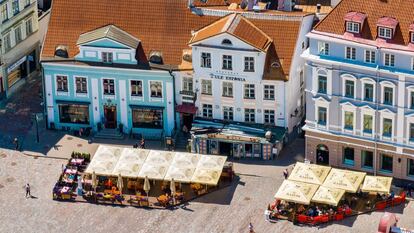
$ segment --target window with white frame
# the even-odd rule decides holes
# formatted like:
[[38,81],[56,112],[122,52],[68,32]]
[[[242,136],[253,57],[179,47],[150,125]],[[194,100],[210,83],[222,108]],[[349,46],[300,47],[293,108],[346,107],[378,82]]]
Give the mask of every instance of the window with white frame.
[[355,96],[355,84],[353,80],[345,80],[345,97],[352,98],[356,97]]
[[225,97],[233,97],[233,83],[231,82],[223,82],[222,85],[222,96]]
[[203,117],[208,118],[212,118],[213,116],[213,106],[210,104],[205,104],[201,105],[203,106]]
[[394,67],[395,65],[395,55],[387,53],[385,53],[384,56],[384,65],[390,67]]
[[76,91],[76,93],[83,93],[83,94],[87,93],[87,81],[86,77],[75,77]]
[[412,58],[411,61],[411,70],[414,70],[414,58]]
[[386,39],[391,39],[392,37],[392,30],[391,28],[383,27],[379,27],[378,32],[378,37]]
[[8,11],[7,2],[1,5],[1,17],[3,23],[5,21],[8,20]]
[[212,95],[212,81],[210,80],[202,80],[201,84],[202,88],[201,93],[207,95]]
[[227,70],[232,70],[232,56],[230,55],[223,55],[222,58],[222,69]]
[[363,86],[364,90],[363,88],[364,101],[373,101],[374,93],[374,85],[370,83],[364,83]]
[[140,97],[144,96],[143,95],[143,88],[142,81],[140,80],[130,80],[131,96]]
[[201,54],[201,67],[206,68],[211,68],[211,53],[203,52]]
[[363,132],[366,133],[370,134],[372,133],[373,123],[373,116],[368,114],[363,114]]
[[360,23],[353,22],[351,21],[347,21],[346,24],[346,31],[348,32],[355,33],[359,33],[360,31]]
[[393,123],[392,119],[388,118],[383,118],[383,123],[382,130],[383,128],[382,136],[387,137],[391,137],[392,135],[392,127],[393,129],[392,125]]
[[383,96],[384,94],[383,100],[383,104],[389,105],[393,105],[393,88],[391,87],[384,87]]
[[365,62],[367,63],[371,63],[371,64],[376,62],[376,52],[371,50],[366,50],[365,53]]
[[244,57],[244,71],[247,72],[254,72],[254,57]]
[[56,78],[56,86],[57,86],[56,90],[59,92],[68,92],[68,77],[66,76],[61,75],[57,75]]
[[352,47],[346,47],[346,59],[353,60],[357,59],[356,58],[356,48]]
[[318,107],[318,116],[317,114],[318,118],[317,121],[319,125],[321,125],[325,126],[327,123],[327,108],[323,107]]
[[10,33],[7,33],[3,38],[3,45],[4,47],[6,52],[10,50],[11,48],[11,42]]
[[329,44],[325,42],[318,42],[318,47],[319,55],[329,55]]
[[264,123],[269,124],[274,124],[275,122],[275,112],[274,110],[266,109],[264,111]]
[[223,106],[223,120],[233,121],[233,107]]
[[410,123],[409,126],[409,141],[413,142],[414,140],[414,123]]
[[182,90],[185,91],[193,91],[193,79],[190,77],[184,77],[183,79],[182,86]]
[[27,36],[33,33],[33,20],[31,16],[30,18],[26,20],[25,24],[26,30],[26,36]]
[[274,100],[275,98],[275,86],[273,85],[264,85],[264,99],[267,100]]
[[21,25],[20,25],[15,28],[14,29],[15,39],[15,43],[17,44],[22,41],[22,34]]
[[318,77],[318,93],[321,93],[326,94],[327,92],[327,76],[323,74],[319,74]]
[[344,129],[349,130],[353,130],[354,128],[354,113],[349,111],[344,111]]
[[151,97],[154,98],[162,98],[162,82],[160,81],[150,81],[150,85]]
[[102,62],[107,63],[112,63],[113,61],[113,53],[111,52],[102,52]]
[[255,121],[255,109],[253,109],[245,108],[244,114],[245,116],[245,122],[247,122],[254,123]]
[[19,0],[12,0],[12,7],[13,15],[17,15],[19,12]]
[[113,79],[103,79],[103,94],[106,95],[115,95],[115,84]]
[[254,99],[255,97],[255,85],[253,84],[244,84],[244,99]]

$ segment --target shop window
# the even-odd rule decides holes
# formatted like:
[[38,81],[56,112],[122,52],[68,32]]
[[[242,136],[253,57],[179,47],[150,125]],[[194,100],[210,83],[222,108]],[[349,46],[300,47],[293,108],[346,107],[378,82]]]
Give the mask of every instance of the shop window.
[[60,123],[64,123],[83,124],[89,124],[89,106],[87,105],[71,104],[59,104],[59,119]]
[[267,100],[274,100],[275,98],[275,86],[273,85],[264,85],[264,99]]
[[344,116],[345,120],[344,118],[344,128],[347,130],[353,130],[354,115],[353,112],[345,111]]
[[223,108],[223,118],[224,120],[233,121],[233,107],[229,107],[225,106]]
[[250,109],[246,108],[245,111],[245,122],[247,122],[254,123],[255,121],[255,109]]
[[143,94],[142,89],[142,81],[140,80],[132,80],[130,81],[131,89],[131,96],[140,97],[142,97]]
[[255,85],[253,84],[245,84],[244,87],[244,98],[247,99],[254,99],[255,97]]
[[202,84],[201,82],[202,88],[202,94],[208,95],[212,95],[212,81],[210,80],[202,80]]
[[373,84],[365,83],[364,86],[364,100],[367,101],[373,101],[373,96],[374,88]]
[[355,92],[354,94],[355,86],[354,81],[350,80],[345,80],[345,96],[349,98],[354,98],[354,97]]
[[162,82],[158,81],[150,81],[150,85],[151,97],[154,98],[162,98]]
[[410,176],[414,176],[414,160],[412,159],[407,159],[407,175]]
[[275,112],[274,110],[270,110],[266,109],[265,111],[264,109],[264,123],[269,124],[274,124],[275,122]]
[[223,82],[222,85],[223,85],[222,94],[223,97],[233,97],[233,83],[229,82]]
[[230,55],[223,55],[222,60],[222,69],[225,70],[232,70],[232,56]]
[[115,87],[114,80],[112,79],[103,79],[103,94],[106,95],[115,95]]
[[75,77],[76,87],[76,93],[87,93],[87,79],[84,77]]
[[370,134],[372,133],[373,117],[372,115],[368,115],[364,114],[363,117],[363,131],[364,133],[368,133]]
[[163,127],[163,110],[157,109],[133,109],[132,112],[132,123],[134,128],[149,128],[162,129]]
[[201,67],[207,68],[211,68],[211,53],[202,52],[201,55]]
[[381,170],[385,172],[389,172],[392,173],[393,171],[393,160],[392,156],[387,155],[383,154],[381,156]]
[[67,76],[62,76],[58,75],[57,77],[56,75],[56,79],[57,91],[60,92],[68,92],[68,83]]
[[327,109],[324,107],[318,107],[318,123],[319,125],[323,125],[325,126],[327,122]]
[[343,150],[343,162],[345,165],[354,166],[354,149],[349,147],[345,147]]
[[203,104],[203,117],[208,118],[213,118],[213,109],[212,105],[208,104]]
[[392,135],[392,119],[384,118],[383,121],[383,134],[381,134],[385,137],[391,137]]
[[364,168],[373,169],[373,152],[369,151],[362,150],[361,152],[361,156],[362,166]]
[[325,75],[320,75],[322,74],[318,75],[318,93],[326,94],[327,92],[327,76]]
[[244,72],[254,72],[254,57],[244,57]]

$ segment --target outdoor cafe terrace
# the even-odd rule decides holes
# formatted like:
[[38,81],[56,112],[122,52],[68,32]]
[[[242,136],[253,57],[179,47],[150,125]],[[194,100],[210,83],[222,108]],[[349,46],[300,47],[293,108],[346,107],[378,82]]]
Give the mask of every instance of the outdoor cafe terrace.
[[288,220],[300,224],[304,224],[315,225],[328,222],[341,220],[345,217],[364,213],[377,210],[382,210],[388,207],[405,203],[405,191],[395,196],[396,191],[391,191],[392,177],[373,176],[367,175],[363,172],[359,172],[328,167],[314,164],[297,162],[288,179],[284,181],[275,195],[275,201],[268,208],[265,212],[266,219],[271,222],[280,219]]
[[125,200],[131,205],[158,208],[163,208],[175,205],[190,200],[207,193],[229,185],[234,175],[231,164],[226,164],[226,157],[221,156],[205,155],[177,152],[126,148],[100,145],[91,161],[88,154],[73,153],[68,165],[64,168],[60,177],[53,190],[53,198],[59,200],[87,201],[96,203],[115,204],[123,204]]

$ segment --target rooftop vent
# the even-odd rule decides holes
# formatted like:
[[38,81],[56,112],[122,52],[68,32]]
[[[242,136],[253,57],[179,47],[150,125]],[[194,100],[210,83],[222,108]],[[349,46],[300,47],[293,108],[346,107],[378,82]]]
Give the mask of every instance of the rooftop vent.
[[54,55],[58,57],[64,58],[68,58],[67,46],[63,45],[60,45],[56,47]]
[[163,62],[162,53],[159,51],[152,51],[151,53],[150,51],[149,61],[152,63],[159,64],[163,64]]
[[321,4],[318,3],[316,6],[316,13],[318,13],[319,14],[321,10]]

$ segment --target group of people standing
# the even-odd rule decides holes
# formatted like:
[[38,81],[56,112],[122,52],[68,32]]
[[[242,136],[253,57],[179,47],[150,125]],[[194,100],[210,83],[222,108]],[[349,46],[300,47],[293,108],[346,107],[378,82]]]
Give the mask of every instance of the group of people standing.
[[138,148],[139,147],[141,149],[145,149],[145,141],[143,137],[139,143],[139,141],[133,145],[133,148]]

